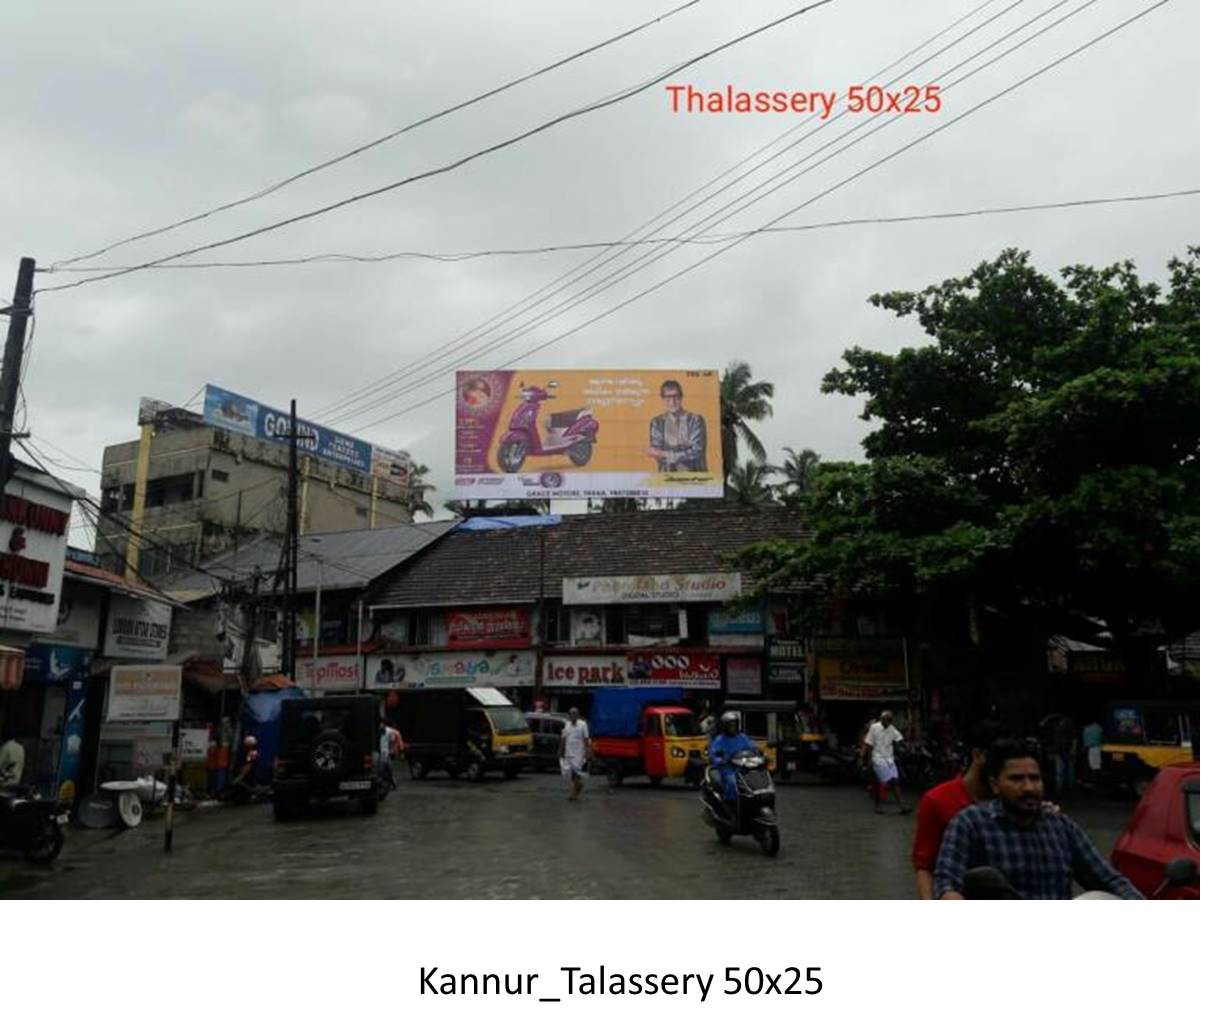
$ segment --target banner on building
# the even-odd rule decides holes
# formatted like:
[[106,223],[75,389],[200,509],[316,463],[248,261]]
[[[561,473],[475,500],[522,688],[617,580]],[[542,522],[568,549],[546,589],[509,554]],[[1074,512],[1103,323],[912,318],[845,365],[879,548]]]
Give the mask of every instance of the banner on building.
[[542,686],[563,689],[593,689],[599,687],[629,685],[627,658],[623,655],[581,656],[549,655],[543,659]]
[[182,667],[175,665],[112,666],[106,716],[107,722],[150,721],[176,721],[180,714]]
[[907,672],[902,639],[841,638],[837,639],[820,639],[815,642],[820,700],[836,700],[899,701],[908,698]]
[[691,689],[719,689],[721,684],[721,664],[719,655],[692,651],[668,651],[650,652],[631,652],[627,656],[629,686],[673,686]]
[[524,607],[462,610],[448,610],[444,613],[448,646],[456,648],[499,648],[530,647],[532,640],[531,611]]
[[72,682],[66,693],[57,779],[57,796],[64,800],[73,800],[76,795],[76,784],[79,776],[86,725],[86,704],[87,688],[82,680]]
[[762,696],[762,665],[759,658],[746,656],[727,656],[726,661],[726,684],[727,694],[735,696]]
[[529,687],[534,685],[537,665],[535,652],[527,650],[492,652],[457,652],[370,656],[366,664],[366,688],[372,690],[407,689],[415,687]]
[[732,600],[741,594],[741,575],[737,573],[705,572],[686,574],[564,578],[562,588],[564,605],[687,602],[708,602]]
[[72,501],[69,496],[49,490],[15,475],[10,480],[0,498],[0,628],[44,635],[52,633],[57,625],[62,590],[68,531]]
[[168,652],[172,608],[167,604],[151,600],[111,594],[103,654],[108,657],[141,658],[151,660],[165,659]]
[[306,690],[320,690],[340,692],[355,692],[360,689],[362,681],[361,667],[362,657],[355,655],[341,655],[337,656],[320,656],[315,664],[313,657],[296,660],[295,681],[297,686]]
[[36,643],[27,647],[25,655],[25,680],[32,683],[66,683],[87,677],[93,652],[85,649],[56,644]]
[[723,491],[718,375],[714,370],[657,371],[653,370],[574,371],[570,370],[470,370],[457,372],[455,422],[455,494],[463,499],[622,497],[722,497]]
[[766,630],[766,615],[761,605],[738,612],[732,613],[724,609],[714,609],[708,613],[708,632],[710,636],[718,638],[718,642],[727,643],[749,639],[752,643],[756,641],[760,642]]

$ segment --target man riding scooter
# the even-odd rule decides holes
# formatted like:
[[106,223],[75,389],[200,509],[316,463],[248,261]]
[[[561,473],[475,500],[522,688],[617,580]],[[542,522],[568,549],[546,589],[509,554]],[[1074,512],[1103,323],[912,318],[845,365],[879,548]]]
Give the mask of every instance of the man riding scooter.
[[755,751],[756,747],[751,738],[742,733],[738,714],[726,711],[720,718],[720,733],[714,739],[710,748],[711,775],[715,786],[726,801],[735,801],[738,795],[736,775],[730,763],[733,756],[743,751]]

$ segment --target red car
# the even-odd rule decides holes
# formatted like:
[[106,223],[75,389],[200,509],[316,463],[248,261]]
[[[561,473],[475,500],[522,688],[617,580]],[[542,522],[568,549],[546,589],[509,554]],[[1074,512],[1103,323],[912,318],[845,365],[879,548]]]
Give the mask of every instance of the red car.
[[[1199,832],[1200,824],[1199,789],[1200,767],[1198,761],[1164,766],[1153,780],[1137,806],[1127,828],[1115,845],[1110,861],[1147,897],[1199,900]],[[1183,875],[1184,859],[1194,867],[1194,875]],[[1176,875],[1168,875],[1168,865],[1176,860]]]

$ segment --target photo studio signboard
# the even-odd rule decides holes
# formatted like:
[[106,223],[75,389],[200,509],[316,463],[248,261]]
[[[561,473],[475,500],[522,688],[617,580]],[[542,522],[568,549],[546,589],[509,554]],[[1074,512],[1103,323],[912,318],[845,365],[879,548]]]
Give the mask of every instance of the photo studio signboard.
[[71,504],[71,498],[13,476],[0,500],[0,628],[49,636],[56,630],[60,606]]

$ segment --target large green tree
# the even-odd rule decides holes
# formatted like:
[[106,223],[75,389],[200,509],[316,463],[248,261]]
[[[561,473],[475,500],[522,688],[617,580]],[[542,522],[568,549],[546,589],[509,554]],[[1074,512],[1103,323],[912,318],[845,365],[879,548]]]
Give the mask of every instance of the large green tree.
[[817,573],[840,594],[888,598],[953,593],[1047,631],[1103,642],[1127,654],[1130,669],[1148,668],[1151,647],[1199,626],[1199,251],[1194,249],[1170,263],[1166,286],[1141,281],[1130,261],[1099,269],[1082,266],[1064,268],[1058,281],[1034,268],[1025,252],[1008,250],[964,276],[919,291],[876,294],[870,303],[901,318],[914,318],[933,342],[888,353],[854,347],[824,379],[822,391],[864,397],[866,463],[821,463],[802,501],[811,535],[798,545],[760,545],[747,557],[770,581],[811,582]]

